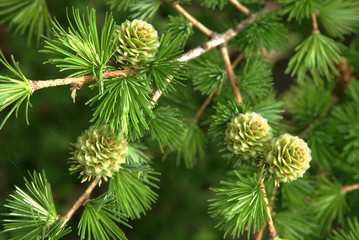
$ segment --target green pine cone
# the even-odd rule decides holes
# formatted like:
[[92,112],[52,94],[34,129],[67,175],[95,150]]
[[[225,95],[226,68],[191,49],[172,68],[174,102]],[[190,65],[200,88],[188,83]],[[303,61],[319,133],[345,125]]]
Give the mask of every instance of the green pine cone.
[[288,134],[284,134],[278,138],[273,140],[270,149],[266,155],[263,163],[266,165],[266,169],[275,177],[277,181],[282,182],[289,182],[294,180],[299,177],[302,177],[303,175],[309,167],[309,163],[311,160],[311,151],[307,145],[305,141],[299,138]]
[[225,143],[229,151],[237,155],[240,155],[241,158],[248,159],[251,157],[255,158],[262,153],[265,149],[272,136],[271,129],[268,124],[267,120],[260,115],[255,113],[248,113],[244,114],[241,114],[237,117],[227,124],[227,129],[225,133]]
[[153,61],[158,50],[159,44],[158,36],[157,32],[152,25],[144,21],[135,19],[131,22],[127,20],[120,26],[117,25],[114,34],[118,36],[115,43],[116,51],[114,55],[116,61],[120,64],[122,68],[126,69],[133,68],[140,68],[144,64]]
[[82,182],[94,178],[98,178],[101,184],[102,177],[107,182],[107,178],[112,176],[112,175],[120,170],[121,164],[125,163],[125,158],[128,152],[128,146],[127,142],[124,138],[116,139],[113,132],[112,132],[107,124],[98,129],[92,126],[81,135],[78,137],[77,142],[73,144],[74,149],[71,153],[73,156],[69,159],[72,164],[69,169],[72,173],[76,172],[80,172],[80,177],[82,177]]

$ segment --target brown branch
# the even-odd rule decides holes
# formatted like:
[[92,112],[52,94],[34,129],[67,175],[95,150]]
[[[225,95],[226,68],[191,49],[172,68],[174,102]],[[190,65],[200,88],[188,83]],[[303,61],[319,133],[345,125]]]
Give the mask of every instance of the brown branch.
[[[277,234],[273,223],[271,210],[269,202],[267,196],[264,183],[264,179],[262,178],[260,178],[260,182],[261,190],[263,194],[264,199],[266,204],[266,210],[268,217],[267,221],[268,225],[269,232],[270,232],[271,239],[278,239],[278,235]],[[257,173],[259,177],[261,173],[261,170],[258,163],[257,164]]]
[[231,66],[233,70],[240,62],[243,58],[243,54],[241,52],[232,63]]
[[317,12],[313,12],[315,13],[312,13],[311,18],[312,16],[313,31],[311,32],[316,33],[320,33],[317,22],[317,17],[318,13]]
[[200,117],[208,106],[217,93],[218,91],[219,90],[215,90],[215,91],[212,95],[208,96],[201,106],[200,108],[196,113],[193,118],[195,122],[196,121],[197,122]]
[[[58,86],[69,85],[71,84],[73,87],[80,88],[85,84],[92,81],[96,79],[95,76],[90,75],[90,76],[73,77],[61,79],[47,80],[37,80],[39,81],[29,80],[29,81],[32,87],[32,92],[45,88]],[[118,70],[110,72],[106,72],[102,75],[104,79],[109,78],[120,77],[124,77],[130,74],[130,73],[135,74],[137,74],[143,70],[144,69],[128,69],[126,70]]]
[[189,20],[190,22],[191,23],[201,31],[208,36],[211,36],[213,33],[213,31],[212,31],[199,22],[197,19],[192,16],[177,3],[176,2],[166,1],[168,0],[164,1],[166,2],[172,6],[174,8],[181,14]]
[[67,222],[68,222],[79,207],[84,204],[89,200],[89,197],[94,188],[96,187],[99,181],[96,177],[91,183],[86,190],[80,197],[66,214],[63,218],[66,221],[64,221],[62,226],[65,226]]
[[264,230],[264,228],[265,230],[264,225],[262,225],[259,232],[257,233],[256,240],[261,240],[263,235]]
[[350,191],[356,190],[359,189],[359,183],[356,184],[342,187],[342,191],[344,194]]
[[227,42],[234,37],[244,30],[255,21],[257,14],[253,14],[253,15],[243,21],[234,27],[229,29],[225,32],[221,34],[214,34],[214,36],[210,40],[191,50],[184,54],[176,60],[186,62],[196,58],[210,50],[218,46]]
[[240,105],[242,101],[242,98],[240,94],[239,88],[236,81],[236,77],[231,66],[230,57],[229,59],[228,49],[227,45],[222,45],[221,44],[220,49],[227,73],[236,98],[238,105]]
[[247,16],[249,16],[251,14],[250,10],[243,5],[239,2],[236,0],[229,0],[230,3],[234,5],[237,9]]

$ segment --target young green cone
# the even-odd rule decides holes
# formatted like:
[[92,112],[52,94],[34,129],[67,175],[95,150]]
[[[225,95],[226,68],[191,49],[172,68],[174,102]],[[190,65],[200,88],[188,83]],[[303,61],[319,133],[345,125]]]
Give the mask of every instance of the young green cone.
[[225,143],[229,151],[245,159],[249,159],[251,157],[255,158],[263,152],[272,136],[271,129],[268,124],[267,120],[260,115],[255,113],[247,113],[245,114],[241,114],[237,117],[227,124],[227,129],[225,133]]
[[157,32],[152,25],[144,21],[135,19],[131,22],[127,20],[120,26],[116,26],[114,34],[118,36],[115,43],[116,51],[114,55],[116,61],[120,64],[122,68],[126,69],[131,68],[139,68],[146,63],[153,61],[158,50],[159,44],[158,36]]
[[268,171],[271,174],[280,182],[287,182],[292,181],[299,177],[302,177],[303,175],[309,167],[309,163],[311,160],[311,151],[307,145],[305,141],[299,138],[288,134],[284,134],[277,139],[273,140],[269,151],[266,155],[263,163],[265,164]]
[[101,181],[102,177],[106,182],[108,177],[110,177],[121,169],[121,164],[125,163],[125,158],[128,152],[128,146],[127,141],[123,138],[116,139],[113,132],[112,132],[107,124],[98,129],[92,126],[81,135],[78,137],[77,142],[73,144],[74,150],[71,152],[72,156],[69,161],[74,165],[71,165],[69,170],[73,173],[79,172],[83,182],[92,178],[97,178]]

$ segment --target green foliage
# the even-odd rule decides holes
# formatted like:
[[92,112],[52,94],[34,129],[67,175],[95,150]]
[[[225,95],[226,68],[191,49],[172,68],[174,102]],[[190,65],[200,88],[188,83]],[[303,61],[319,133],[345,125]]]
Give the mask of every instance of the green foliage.
[[191,62],[189,66],[191,75],[194,76],[192,80],[194,85],[194,89],[200,91],[204,95],[212,95],[216,90],[221,91],[222,85],[227,80],[227,76],[223,62],[218,52],[219,51],[212,51],[202,57],[195,60],[195,61]]
[[140,0],[142,1],[136,0],[106,0],[106,3],[110,5],[111,10],[124,11],[130,11],[131,13],[130,17],[134,19],[141,19],[145,21],[150,22],[156,14],[160,6],[161,6],[161,2],[156,0]]
[[138,0],[106,0],[106,3],[110,5],[110,7],[112,10],[115,9],[118,11],[127,11],[130,7],[138,2]]
[[281,192],[281,202],[283,207],[286,207],[290,209],[301,209],[307,206],[309,198],[313,196],[315,189],[313,182],[305,178],[299,178],[294,181],[289,183],[281,183],[280,194]]
[[342,190],[341,184],[336,181],[331,182],[323,177],[322,184],[319,189],[317,189],[315,198],[313,200],[313,209],[315,209],[316,213],[315,219],[321,227],[323,229],[326,231],[329,231],[334,220],[337,220],[339,223],[344,224],[344,213],[348,210],[348,206],[347,202],[345,198],[345,194]]
[[332,114],[334,118],[334,123],[336,127],[343,137],[341,143],[341,145],[343,148],[341,156],[349,162],[353,163],[357,161],[357,157],[359,153],[359,135],[358,137],[359,129],[359,122],[357,121],[359,118],[359,111],[357,107],[357,104],[353,102],[346,103],[341,106],[337,106],[333,109]]
[[126,163],[132,165],[136,165],[141,164],[139,165],[145,164],[149,164],[151,160],[151,158],[142,151],[145,151],[147,149],[146,146],[143,145],[138,143],[129,143],[128,146],[128,153],[126,157]]
[[323,25],[323,26],[330,36],[334,37],[338,37],[344,39],[343,35],[352,33],[358,30],[357,26],[359,25],[359,3],[354,0],[326,0],[320,8],[318,19]]
[[246,59],[245,63],[241,69],[239,78],[240,80],[239,85],[240,83],[240,90],[251,96],[260,96],[267,95],[270,90],[272,89],[273,85],[273,81],[271,69],[269,67],[261,58],[257,58]]
[[309,37],[302,42],[296,49],[296,54],[290,59],[286,72],[287,74],[291,72],[291,76],[297,75],[298,82],[303,82],[306,77],[306,73],[309,72],[313,79],[316,84],[322,83],[324,78],[325,79],[329,80],[333,78],[332,71],[335,75],[339,74],[334,65],[337,64],[341,61],[340,57],[342,46],[330,38],[318,33],[312,33]]
[[353,80],[349,82],[345,90],[345,94],[349,99],[355,103],[359,103],[359,80]]
[[[165,17],[177,10],[171,8],[171,3],[188,4],[189,0],[168,1],[154,0],[105,0],[120,18],[129,17],[152,20],[158,32],[166,31],[154,44],[156,49],[146,61],[139,61],[138,51],[129,46],[138,40],[136,25],[123,25],[121,33],[117,34],[114,20],[110,14],[89,10],[83,15],[77,8],[67,13],[68,25],[57,8],[50,11],[58,17],[53,22],[53,38],[45,38],[45,52],[56,55],[46,62],[53,63],[72,77],[89,76],[97,80],[90,87],[99,86],[99,93],[84,89],[77,102],[86,102],[93,109],[92,122],[97,126],[108,123],[118,139],[122,133],[129,142],[124,144],[128,150],[127,158],[118,159],[110,138],[95,142],[77,150],[95,161],[90,165],[96,168],[116,164],[120,167],[98,193],[90,188],[92,199],[86,197],[80,210],[81,218],[78,228],[79,239],[126,239],[122,226],[130,227],[126,221],[142,218],[161,195],[161,204],[168,200],[179,209],[172,213],[166,205],[165,212],[174,217],[163,220],[163,205],[151,211],[150,221],[133,221],[136,230],[129,233],[132,239],[154,238],[217,239],[221,229],[227,238],[242,239],[246,234],[250,238],[267,225],[269,206],[279,239],[315,239],[328,237],[333,228],[344,227],[331,235],[332,239],[358,239],[359,227],[357,221],[349,223],[349,232],[344,220],[357,212],[358,189],[342,187],[346,184],[354,184],[358,178],[359,134],[359,80],[346,81],[351,75],[356,77],[359,65],[359,39],[356,35],[359,22],[359,4],[353,0],[279,0],[280,6],[261,0],[244,0],[239,2],[249,9],[252,15],[239,25],[233,26],[246,17],[227,0],[202,0],[188,7],[191,14],[206,26],[216,31],[227,33],[205,37],[202,33],[193,31],[193,25],[183,16]],[[264,157],[271,153],[273,162],[278,160],[266,141],[256,155],[245,161],[226,148],[226,128],[240,113],[257,113],[268,120],[274,138],[285,132],[305,138],[311,150],[311,167],[305,177],[275,187],[275,179],[255,175]],[[63,225],[71,223],[57,215],[49,186],[45,177],[34,173],[23,191],[18,186],[5,205],[10,210],[4,221],[4,235],[14,233],[14,239],[58,239],[69,232]],[[63,162],[63,156],[56,154],[56,149],[65,144],[67,137],[48,133],[46,126],[25,130],[15,125],[4,131],[0,157],[15,165],[14,170],[3,175],[5,180],[16,174],[19,163],[33,145],[26,136],[40,136],[45,146],[36,146],[36,155],[37,164],[43,165],[47,155],[52,165],[58,167],[54,154]],[[39,36],[40,27],[49,31],[50,20],[44,0],[3,0],[0,4],[0,15],[16,32]],[[0,60],[12,76],[0,76],[0,110],[7,111],[2,126],[12,113],[17,113],[22,103],[28,108],[32,82],[26,78],[13,58],[7,61],[2,54]],[[73,115],[63,114],[67,106],[59,109],[51,101],[60,101],[61,91],[56,95],[48,97],[38,112],[33,112],[35,118],[47,121],[53,114],[58,125],[72,134],[80,131],[87,115],[75,106]],[[212,44],[226,44],[237,35],[229,49],[230,59],[242,54],[244,58],[234,70],[242,99],[239,105],[228,80],[222,58]],[[280,83],[280,69],[290,53],[289,47],[312,30],[310,18],[312,14],[316,15],[322,34],[315,30],[298,46],[285,72],[297,77],[298,83],[289,89]],[[260,122],[256,121],[248,130],[249,134],[239,140],[235,136],[230,139],[234,146],[262,141]],[[120,65],[114,54],[119,48],[113,42],[126,32],[130,37],[122,40],[127,49],[123,50],[122,61],[127,62],[127,52],[133,50],[132,65]],[[233,180],[221,182],[209,202],[209,216],[202,212],[207,210],[208,187],[218,182],[223,171],[229,171]],[[275,146],[288,153],[293,151],[299,140],[293,136]],[[54,193],[61,202],[72,198],[73,188],[66,183],[66,189],[60,188]],[[184,163],[185,167],[194,169],[168,169],[172,162],[151,161],[149,155]],[[166,170],[163,181],[158,182],[159,174],[152,169],[152,164]],[[126,68],[126,76],[119,76],[108,78],[115,70]],[[16,139],[21,150],[13,151],[7,140]],[[42,79],[51,70],[48,66],[41,74],[30,72],[34,77]],[[272,74],[273,68],[277,89],[288,91],[279,96],[275,93]],[[200,105],[204,98],[213,94],[214,103]],[[23,43],[21,39],[14,39],[8,49],[15,48]],[[278,62],[273,66],[264,62],[273,54]],[[32,69],[39,58],[31,56],[31,64],[21,69]],[[209,217],[214,218],[217,230],[208,228]],[[72,84],[72,99],[82,85]],[[230,154],[236,159],[226,166],[225,157]],[[351,41],[350,47],[345,50],[335,38],[346,44]],[[147,54],[148,38],[144,37],[143,51]],[[188,209],[192,221],[182,218]],[[112,163],[106,156],[107,149],[114,157]],[[291,22],[284,23],[279,15],[285,15]],[[160,184],[164,185],[162,195],[156,190]],[[217,10],[201,11],[200,5]],[[196,176],[189,181],[183,177],[187,174]],[[74,1],[80,7],[87,7],[84,2]],[[191,187],[181,186],[182,182],[190,182]],[[180,59],[188,60],[189,72],[186,66]],[[166,95],[158,101],[157,92]],[[101,9],[103,4],[89,1]],[[293,176],[292,171],[280,177]],[[29,7],[40,6],[37,12]],[[264,230],[263,238],[268,237],[268,231]],[[183,48],[190,51],[181,56]],[[193,210],[200,212],[198,220]],[[299,28],[295,21],[304,22]],[[348,189],[356,192],[345,195]],[[181,227],[167,228],[168,224]],[[63,180],[61,175],[51,177]],[[267,186],[262,190],[261,180]],[[95,153],[86,150],[96,148]],[[211,140],[219,145],[213,147]],[[225,24],[230,28],[222,29]]]
[[161,6],[161,2],[157,0],[140,0],[142,1],[137,1],[136,4],[132,5],[131,10],[132,12],[131,17],[135,19],[141,19],[145,21],[150,22],[157,12],[159,7]]
[[180,44],[183,39],[180,35],[174,36],[171,32],[167,32],[161,36],[160,45],[158,52],[154,61],[149,65],[148,71],[148,80],[153,83],[154,87],[164,92],[174,90],[173,84],[178,83],[183,80],[185,80],[185,66],[183,62],[178,62],[175,58],[183,51]]
[[166,27],[166,28],[168,32],[172,32],[174,36],[178,36],[181,35],[185,41],[184,40],[182,46],[184,47],[185,44],[189,36],[193,34],[194,33],[193,29],[190,24],[188,20],[183,16],[182,15],[178,16],[173,16],[169,15],[169,22]]
[[28,30],[28,40],[29,42],[34,35],[39,43],[41,35],[48,35],[50,27],[50,19],[51,17],[47,5],[46,0],[2,0],[0,3],[0,17],[2,17],[0,23],[9,22],[9,29],[14,29],[14,34],[19,34],[24,35]]
[[349,231],[347,232],[343,229],[336,231],[338,230],[334,230],[332,235],[330,236],[330,240],[355,240],[359,239],[359,225],[356,217],[353,220],[349,219],[348,222],[349,227]]
[[30,97],[32,93],[31,85],[28,80],[22,72],[19,66],[19,63],[15,61],[14,57],[11,55],[12,65],[6,60],[2,52],[0,50],[0,62],[17,78],[13,78],[6,76],[0,75],[0,112],[2,111],[12,104],[14,104],[5,117],[2,121],[0,128],[1,129],[14,111],[17,117],[20,106],[25,100],[25,105],[26,111],[25,110],[26,121],[29,125],[28,116],[28,109],[30,105]]
[[313,219],[308,218],[308,214],[307,214],[302,210],[299,212],[277,212],[274,216],[274,225],[278,235],[286,239],[290,239],[303,240],[309,239],[309,236],[317,235],[316,231],[318,226],[314,223],[313,224]]
[[285,7],[281,10],[281,14],[289,14],[288,18],[288,22],[289,21],[294,18],[295,18],[300,24],[303,19],[307,19],[310,18],[311,14],[315,12],[315,10],[317,10],[319,2],[321,1],[317,0],[279,0],[280,5],[281,3]]
[[196,164],[198,158],[203,159],[207,142],[207,140],[204,134],[197,124],[197,122],[191,119],[187,119],[184,123],[183,137],[182,137],[180,146],[179,147],[177,157],[177,164],[181,163],[180,162],[181,158],[183,158],[186,168],[193,168]]
[[40,238],[57,239],[69,233],[70,229],[63,228],[63,220],[58,219],[56,210],[51,190],[51,187],[46,178],[45,173],[39,174],[34,171],[32,175],[29,171],[30,181],[24,177],[26,190],[16,187],[15,193],[10,195],[11,198],[7,200],[8,204],[4,205],[12,212],[4,214],[7,218],[3,220],[5,229],[4,232],[11,232],[15,235],[12,239],[21,239],[36,240]]
[[310,126],[310,129],[306,138],[309,146],[312,151],[311,154],[313,159],[312,164],[315,164],[321,168],[325,167],[325,168],[329,169],[333,169],[332,163],[339,159],[340,159],[340,151],[333,146],[338,145],[339,138],[336,137],[336,126],[334,125],[326,119],[325,120],[313,122],[315,123]]
[[359,35],[355,35],[350,43],[348,48],[344,51],[343,55],[347,57],[349,63],[358,71],[359,67]]
[[130,227],[127,223],[123,215],[120,211],[120,207],[116,203],[115,198],[111,195],[104,195],[91,200],[86,203],[84,211],[79,222],[79,231],[78,233],[81,239],[89,239],[87,240],[95,239],[93,240],[100,239],[106,240],[117,239],[122,240],[127,239],[125,235],[121,229],[117,224],[122,224],[128,227]]
[[155,182],[160,180],[154,176],[159,174],[152,171],[153,170],[146,166],[138,166],[131,167],[131,165],[124,165],[124,169],[115,174],[113,178],[111,178],[109,187],[109,191],[115,198],[116,206],[119,206],[121,212],[127,217],[132,219],[139,218],[141,214],[145,214],[149,210],[151,209],[151,204],[155,202],[157,198],[157,194],[150,188],[158,188]]
[[249,239],[250,234],[259,230],[260,226],[265,224],[267,218],[266,205],[260,184],[260,180],[257,176],[245,178],[236,172],[238,180],[234,182],[221,181],[222,187],[210,189],[216,194],[216,198],[210,199],[209,212],[210,216],[215,219],[217,223],[216,227],[225,232],[224,236],[230,233],[233,239],[238,239],[240,235],[242,235],[245,229],[247,230]]
[[80,76],[92,74],[96,77],[99,85],[100,92],[103,92],[103,72],[114,52],[114,40],[116,36],[113,35],[115,24],[112,15],[106,15],[100,36],[98,33],[95,10],[87,11],[86,20],[84,15],[81,15],[78,9],[73,8],[72,13],[75,23],[74,25],[68,15],[68,21],[70,26],[67,32],[56,20],[52,22],[54,26],[52,29],[54,35],[53,39],[47,38],[45,42],[46,44],[44,52],[57,55],[58,57],[49,59],[46,63],[56,64],[62,71],[75,71],[68,77],[76,76]]
[[184,130],[183,123],[180,119],[179,109],[173,109],[168,106],[164,107],[156,108],[154,112],[154,118],[150,119],[149,124],[150,130],[150,134],[152,139],[157,141],[160,147],[161,151],[163,151],[164,146],[168,146],[170,150],[176,150],[181,143],[181,140],[183,136]]
[[127,77],[123,78],[116,78],[104,80],[105,89],[103,94],[99,93],[87,102],[91,106],[97,104],[94,110],[93,117],[91,120],[97,127],[108,123],[115,133],[128,135],[129,126],[132,126],[134,131],[141,135],[142,135],[144,130],[149,128],[143,113],[147,113],[150,117],[154,116],[152,112],[149,108],[152,104],[149,94],[150,90],[147,81],[139,78],[131,77]]
[[287,40],[287,30],[285,26],[280,22],[281,18],[274,14],[269,15],[263,15],[257,18],[256,21],[234,39],[234,43],[238,48],[244,52],[245,56],[250,57],[254,55],[259,55],[263,54],[264,49],[268,51],[272,49],[276,49],[286,44]]
[[[306,81],[302,83],[297,85],[293,85],[283,98],[283,100],[286,104],[285,106],[286,110],[291,116],[291,121],[296,124],[299,129],[299,131],[303,131],[308,125],[316,119],[324,117],[327,113],[333,102],[332,92],[330,88],[324,86],[318,87],[310,83],[310,81]],[[319,99],[318,96],[322,96]]]
[[215,9],[217,7],[221,10],[222,10],[224,6],[228,4],[228,0],[204,0],[201,5],[209,8]]

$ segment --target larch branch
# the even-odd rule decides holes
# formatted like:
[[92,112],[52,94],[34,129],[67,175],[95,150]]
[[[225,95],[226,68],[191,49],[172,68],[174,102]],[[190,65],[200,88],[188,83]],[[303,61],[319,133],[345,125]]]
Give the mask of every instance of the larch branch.
[[264,228],[265,230],[264,225],[262,225],[259,232],[257,233],[256,240],[261,240],[263,235],[264,230]]
[[355,190],[358,190],[359,188],[359,183],[356,184],[342,187],[342,192],[345,193]]
[[239,2],[236,0],[229,0],[230,3],[234,5],[237,9],[247,16],[249,16],[251,14],[250,10],[243,5]]
[[[73,87],[80,88],[85,84],[92,81],[96,79],[95,76],[89,75],[90,76],[71,77],[62,79],[44,80],[39,80],[37,81],[33,80],[29,80],[30,83],[32,87],[32,92],[45,88],[59,86],[68,85],[72,85]],[[125,70],[118,70],[104,73],[103,76],[104,79],[109,78],[121,77],[125,77],[130,74],[137,74],[143,70],[139,69],[129,69]]]
[[[234,27],[229,29],[225,32],[221,34],[213,33],[210,40],[191,50],[174,60],[177,61],[186,62],[196,58],[210,50],[221,45],[222,44],[226,43],[231,39],[243,31],[250,25],[254,22],[258,14],[261,14],[261,12],[268,12],[268,13],[276,11],[278,8],[278,4],[274,2],[269,1],[263,10],[263,11],[251,15],[240,23]],[[70,78],[70,81],[64,81],[64,79],[47,80],[41,81],[33,81],[29,80],[33,85],[33,91],[40,90],[38,89],[49,87],[72,84],[74,87],[78,82],[80,87],[82,83],[86,83],[91,80],[91,81],[95,80],[93,76],[84,76],[77,78]],[[109,72],[104,74],[103,78],[109,78],[119,76],[127,76],[128,72],[134,70],[119,70],[117,71]],[[153,95],[152,100],[156,103],[163,93],[160,90],[156,90]],[[44,83],[50,81],[48,84]]]
[[218,90],[215,90],[215,91],[212,95],[208,96],[201,106],[200,108],[196,113],[193,118],[196,122],[198,121],[200,117],[208,106],[215,96],[217,94]]
[[213,31],[212,31],[205,26],[201,23],[195,18],[191,15],[177,3],[176,2],[166,1],[164,2],[166,2],[172,6],[174,8],[181,14],[189,20],[191,24],[197,28],[202,32],[208,36],[211,36],[213,33]]
[[[266,210],[268,217],[267,221],[268,225],[268,227],[271,239],[278,239],[278,236],[275,229],[272,217],[272,213],[271,209],[266,192],[263,178],[260,178],[260,182],[261,190],[263,194],[264,199],[266,204]],[[258,163],[257,164],[257,173],[259,177],[261,174],[261,170]]]
[[313,12],[315,13],[312,13],[311,18],[312,16],[313,31],[311,32],[315,33],[319,33],[320,32],[318,27],[317,18],[318,13],[317,12]]
[[243,54],[241,52],[232,63],[232,69],[234,69],[240,62],[243,58]]
[[239,87],[237,83],[235,74],[234,73],[232,68],[231,63],[228,52],[228,46],[226,45],[222,45],[221,47],[220,45],[220,50],[225,66],[230,82],[236,98],[236,99],[239,106],[242,102],[242,98],[240,94]]
[[70,220],[73,215],[81,205],[83,205],[88,200],[90,195],[93,190],[97,185],[99,181],[96,177],[90,184],[85,191],[80,197],[66,214],[63,218],[65,221],[64,220],[63,225],[64,227],[69,220]]

